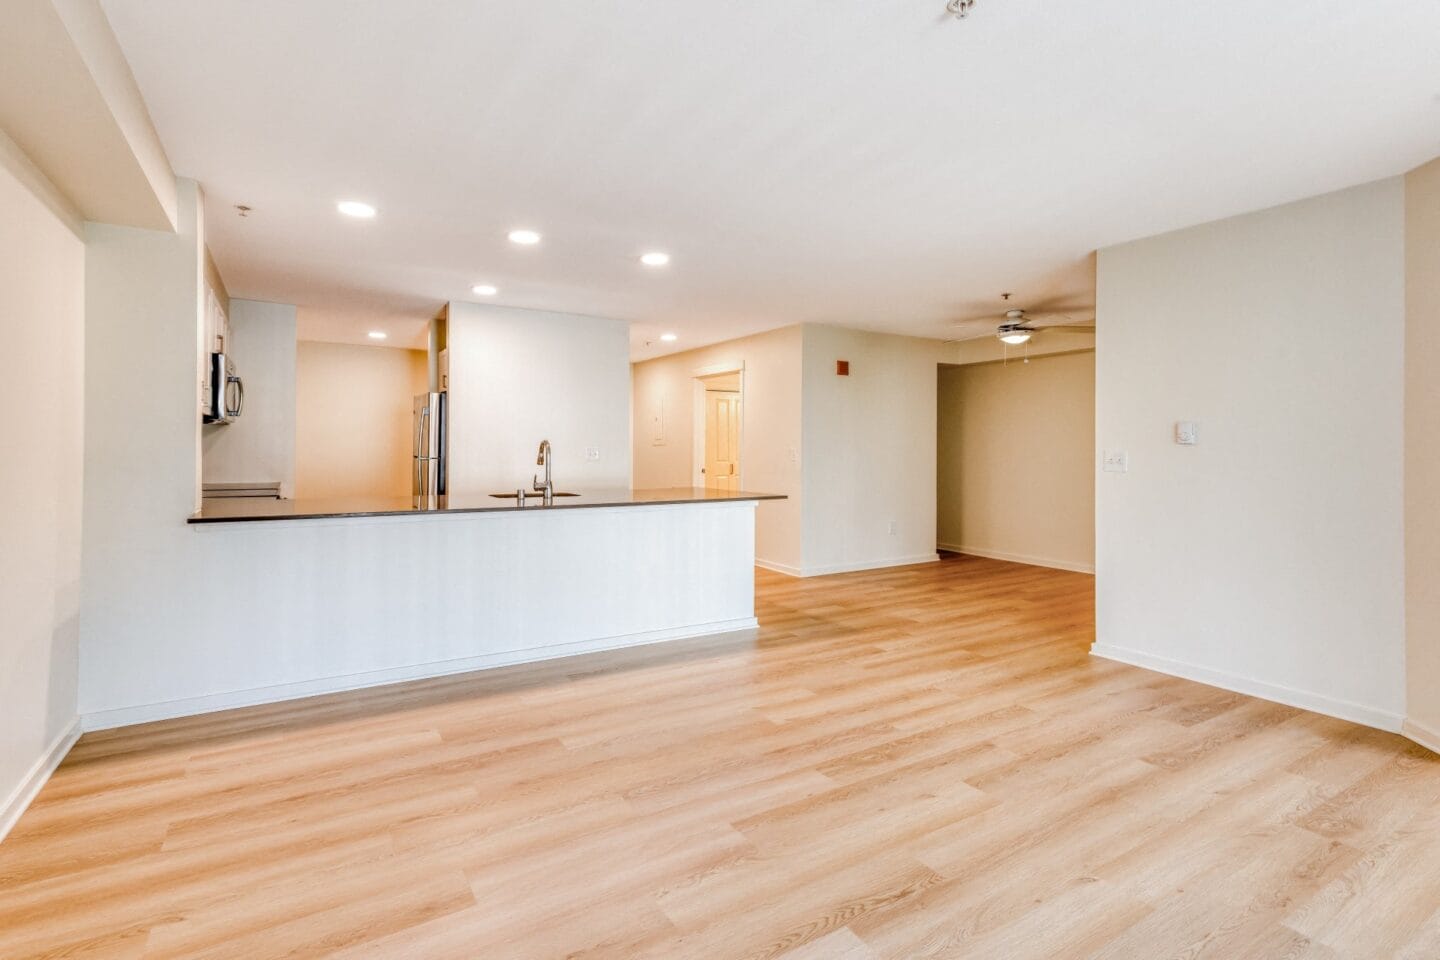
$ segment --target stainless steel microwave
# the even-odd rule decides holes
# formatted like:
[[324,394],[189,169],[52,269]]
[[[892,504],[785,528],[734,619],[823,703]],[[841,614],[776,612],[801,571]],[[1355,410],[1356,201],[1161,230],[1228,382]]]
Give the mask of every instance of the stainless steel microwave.
[[235,372],[234,362],[224,353],[217,352],[211,354],[205,405],[202,414],[204,423],[228,423],[241,415],[244,402],[244,382]]

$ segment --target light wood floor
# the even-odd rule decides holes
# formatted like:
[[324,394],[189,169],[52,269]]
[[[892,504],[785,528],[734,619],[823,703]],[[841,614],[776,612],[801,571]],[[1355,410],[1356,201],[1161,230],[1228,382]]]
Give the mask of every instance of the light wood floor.
[[1093,580],[1085,576],[962,557],[937,564],[800,581],[759,572],[760,640],[687,642],[86,735],[0,850],[0,957],[94,958],[667,958],[866,960],[873,958],[1440,958],[1440,761],[1395,736],[1090,657]]

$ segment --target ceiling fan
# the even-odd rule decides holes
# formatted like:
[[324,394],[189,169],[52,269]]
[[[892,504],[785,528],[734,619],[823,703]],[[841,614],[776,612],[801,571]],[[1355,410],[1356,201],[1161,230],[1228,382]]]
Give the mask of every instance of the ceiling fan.
[[[1042,330],[1055,330],[1061,332],[1094,333],[1093,317],[1083,317],[1084,311],[1071,307],[1064,308],[1083,314],[1078,317],[1061,309],[1042,303],[1029,310],[1012,307],[999,316],[974,318],[960,323],[973,327],[977,323],[995,323],[994,335],[1004,343],[1010,345],[1020,345],[1028,342],[1035,333]],[[977,339],[991,334],[987,331],[954,338],[958,341]],[[1012,294],[1002,294],[1002,300],[1008,303]]]

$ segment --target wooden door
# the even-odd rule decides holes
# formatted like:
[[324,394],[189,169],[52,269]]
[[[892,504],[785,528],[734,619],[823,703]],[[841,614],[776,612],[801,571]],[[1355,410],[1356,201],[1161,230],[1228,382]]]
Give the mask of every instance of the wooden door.
[[705,475],[707,488],[733,493],[739,490],[741,398],[738,392],[706,391]]

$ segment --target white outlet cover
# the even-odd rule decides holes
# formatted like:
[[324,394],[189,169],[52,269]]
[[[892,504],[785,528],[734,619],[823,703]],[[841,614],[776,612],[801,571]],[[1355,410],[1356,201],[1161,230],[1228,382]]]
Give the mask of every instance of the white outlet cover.
[[1104,472],[1121,473],[1128,473],[1128,454],[1124,451],[1105,450],[1102,456],[1102,465]]
[[1198,424],[1193,421],[1176,421],[1174,428],[1174,443],[1182,445],[1198,445]]
[[594,447],[586,447],[586,457],[587,461],[598,461],[600,458],[600,452],[598,448]]

